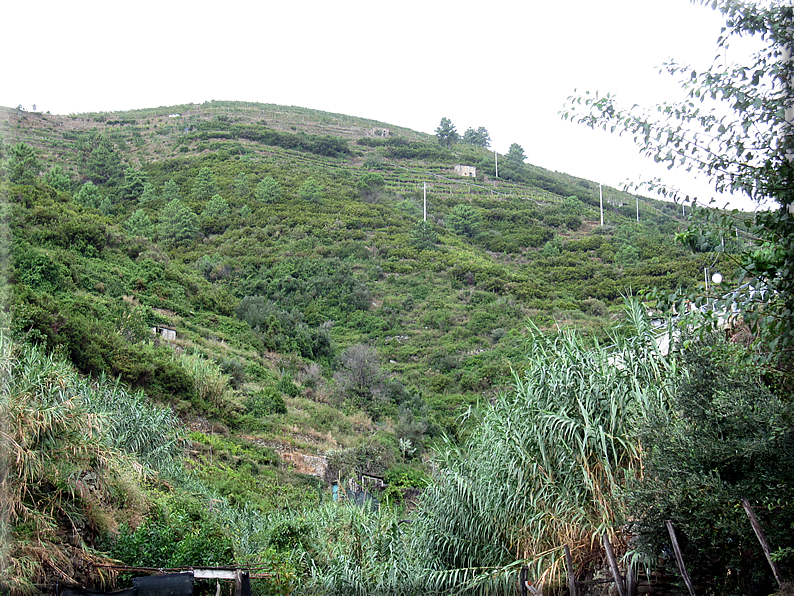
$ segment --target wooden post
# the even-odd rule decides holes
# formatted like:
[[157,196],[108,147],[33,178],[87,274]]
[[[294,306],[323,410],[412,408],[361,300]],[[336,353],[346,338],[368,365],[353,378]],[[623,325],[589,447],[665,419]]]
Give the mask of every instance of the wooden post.
[[626,596],[625,591],[625,587],[616,562],[608,537],[605,533],[602,537],[602,542],[605,548],[606,554],[613,576],[618,592],[620,596]]
[[695,592],[691,581],[686,570],[679,545],[676,536],[671,520],[666,520],[665,523],[672,542],[678,568],[689,592],[690,596],[695,596]]
[[626,579],[627,587],[627,596],[637,596],[637,583],[635,573],[633,568],[630,564],[627,570],[627,581]]
[[750,520],[750,522],[760,543],[777,582],[780,588],[782,582],[782,575],[775,561],[772,559],[770,546],[762,530],[759,522],[746,498],[742,498],[742,504]]
[[564,545],[564,551],[566,562],[567,572],[569,587],[570,596],[578,596],[578,593],[570,549],[568,545]]

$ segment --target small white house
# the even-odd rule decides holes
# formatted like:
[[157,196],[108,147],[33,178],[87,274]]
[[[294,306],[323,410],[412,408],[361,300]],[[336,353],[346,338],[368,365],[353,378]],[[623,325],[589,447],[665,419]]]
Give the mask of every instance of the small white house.
[[176,332],[175,328],[164,326],[158,326],[152,328],[152,333],[156,335],[160,335],[164,340],[168,341],[172,341],[176,340]]
[[454,165],[454,172],[462,176],[476,178],[476,167],[472,166],[464,165]]

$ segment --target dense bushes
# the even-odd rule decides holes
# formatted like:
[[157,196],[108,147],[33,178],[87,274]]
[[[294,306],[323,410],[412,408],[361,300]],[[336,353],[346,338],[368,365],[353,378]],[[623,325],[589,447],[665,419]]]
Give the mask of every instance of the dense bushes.
[[240,138],[257,142],[266,145],[307,152],[329,157],[338,157],[350,154],[350,149],[346,142],[339,137],[328,135],[311,135],[303,133],[283,133],[261,126],[233,125],[227,125],[221,122],[216,121],[198,124],[199,132],[192,136],[204,140],[215,138],[235,139]]
[[637,550],[653,563],[668,547],[669,539],[664,520],[672,520],[682,547],[688,571],[696,585],[719,594],[768,594],[774,590],[774,579],[740,503],[742,498],[748,499],[760,521],[767,538],[777,553],[784,577],[791,577],[794,565],[790,552],[794,545],[791,533],[794,521],[794,467],[790,455],[794,450],[794,432],[788,420],[789,409],[765,387],[754,373],[713,357],[715,348],[726,349],[720,337],[694,341],[683,357],[687,374],[675,395],[671,411],[656,411],[642,434],[643,445],[647,451],[644,475],[634,483],[627,500],[638,537]]
[[286,353],[295,352],[307,358],[321,359],[330,357],[333,353],[330,335],[330,324],[322,324],[316,327],[311,327],[305,323],[303,315],[296,308],[289,311],[279,308],[275,302],[266,300],[263,296],[246,296],[237,307],[237,317],[248,324],[262,343],[262,349]]

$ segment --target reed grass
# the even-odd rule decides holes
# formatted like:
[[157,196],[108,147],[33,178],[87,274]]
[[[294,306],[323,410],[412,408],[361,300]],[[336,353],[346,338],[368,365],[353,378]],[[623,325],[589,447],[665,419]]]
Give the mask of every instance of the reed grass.
[[552,336],[543,335],[536,327],[531,327],[527,358],[521,370],[514,373],[513,390],[498,397],[491,405],[469,412],[470,438],[462,448],[449,442],[437,455],[438,481],[427,490],[422,501],[418,537],[424,558],[436,567],[437,589],[456,583],[470,593],[489,593],[498,589],[506,571],[517,562],[529,564],[534,583],[557,584],[564,564],[562,545],[569,545],[580,564],[598,544],[601,535],[606,533],[619,549],[625,540],[619,526],[624,518],[623,490],[629,478],[641,476],[643,469],[643,450],[638,437],[640,425],[653,411],[667,408],[679,371],[675,354],[663,355],[657,346],[653,328],[639,301],[627,301],[625,324],[613,333],[608,346],[588,342],[574,332],[564,331]]

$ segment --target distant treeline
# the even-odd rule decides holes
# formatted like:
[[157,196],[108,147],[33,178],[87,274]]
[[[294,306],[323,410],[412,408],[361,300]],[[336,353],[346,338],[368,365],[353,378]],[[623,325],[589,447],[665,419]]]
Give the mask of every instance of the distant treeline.
[[401,137],[392,137],[387,139],[381,138],[362,138],[357,141],[357,144],[370,147],[385,147],[385,157],[401,159],[432,159],[446,161],[450,161],[455,159],[455,155],[447,149],[435,144],[415,141],[409,141]]
[[307,152],[328,157],[338,157],[350,155],[351,151],[345,139],[328,135],[313,135],[302,132],[294,133],[282,133],[266,127],[261,124],[255,125],[231,124],[216,119],[210,122],[203,122],[194,126],[195,132],[189,136],[200,140],[219,139],[245,139],[266,145]]

